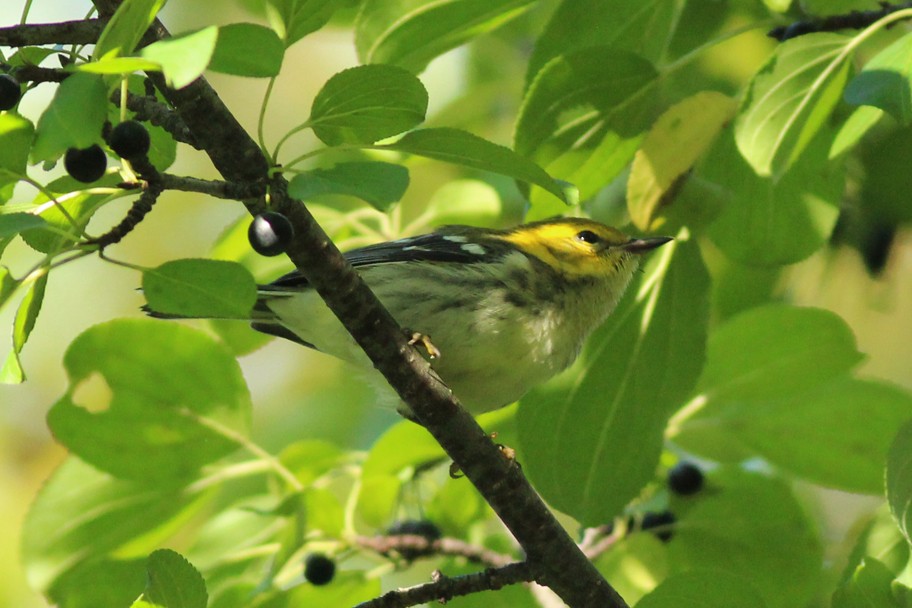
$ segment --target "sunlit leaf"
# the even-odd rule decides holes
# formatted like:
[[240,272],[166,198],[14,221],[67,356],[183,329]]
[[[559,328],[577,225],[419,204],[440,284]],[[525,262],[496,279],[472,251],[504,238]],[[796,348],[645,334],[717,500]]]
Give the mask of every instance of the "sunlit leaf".
[[17,181],[17,177],[25,174],[31,144],[35,129],[29,120],[17,114],[5,112],[0,115],[0,186]]
[[756,173],[763,176],[780,176],[793,165],[824,124],[833,109],[840,100],[849,72],[850,43],[852,38],[830,33],[814,33],[787,40],[778,46],[770,60],[754,77],[746,94],[735,125],[736,142],[741,153]]
[[650,62],[634,54],[609,47],[599,46],[576,51],[553,58],[539,71],[526,93],[514,133],[514,147],[518,153],[536,162],[555,177],[573,184],[579,189],[580,199],[586,200],[615,178],[631,160],[649,123],[652,105],[647,93],[659,75]]
[[908,124],[912,119],[912,34],[907,34],[879,53],[864,65],[863,69],[847,86],[845,92],[846,101],[854,105],[865,105],[877,107],[889,113],[902,124]]
[[686,99],[668,109],[651,128],[635,156],[627,184],[627,206],[634,224],[642,230],[648,230],[659,210],[663,197],[673,188],[679,177],[689,170],[710,146],[722,128],[734,114],[736,107],[735,101],[729,97],[715,92],[701,92]]
[[141,57],[159,64],[169,86],[179,90],[186,86],[203,74],[215,50],[219,34],[219,28],[215,26],[210,26],[197,31],[157,41],[143,48],[140,53]]
[[71,383],[67,393],[53,405],[48,415],[48,424],[58,441],[87,462],[118,477],[164,485],[183,483],[197,475],[200,467],[234,451],[250,428],[250,397],[238,364],[226,349],[207,335],[176,323],[144,319],[115,320],[92,327],[76,338],[67,351],[63,362]]
[[493,143],[467,132],[451,128],[430,128],[410,132],[396,142],[378,147],[385,149],[394,150],[435,159],[475,169],[497,173],[528,183],[538,185],[565,203],[574,204],[577,199],[575,188],[568,184],[562,184],[551,177],[536,164],[506,147]]
[[417,73],[423,70],[433,58],[483,33],[494,29],[525,11],[533,4],[532,0],[445,0],[434,2],[422,0],[369,0],[363,4],[356,25],[356,45],[361,63],[396,65]]
[[64,80],[58,87],[53,99],[39,119],[36,131],[35,141],[31,153],[32,162],[37,162],[56,159],[64,153],[68,147],[85,148],[101,140],[101,128],[107,116],[107,89],[101,76],[92,74],[76,73]]
[[527,81],[531,81],[540,68],[556,56],[588,47],[608,46],[633,52],[651,61],[659,61],[665,52],[678,24],[682,3],[677,0],[613,0],[608,11],[603,0],[563,0],[553,14],[544,30],[537,40],[535,48],[529,61]]
[[401,68],[384,65],[365,65],[345,70],[330,78],[313,100],[309,122],[315,133],[325,144],[334,146],[346,143],[370,144],[379,140],[399,134],[417,126],[424,120],[428,101],[427,93],[421,82],[409,72]]
[[163,5],[166,0],[125,0],[120,3],[111,19],[107,23],[99,38],[94,50],[93,57],[97,59],[108,56],[118,56],[129,55],[133,51]]
[[12,348],[0,371],[0,383],[16,384],[24,381],[26,377],[19,356],[33,330],[42,306],[48,277],[47,273],[42,275],[32,282],[16,313],[13,325],[13,331]]

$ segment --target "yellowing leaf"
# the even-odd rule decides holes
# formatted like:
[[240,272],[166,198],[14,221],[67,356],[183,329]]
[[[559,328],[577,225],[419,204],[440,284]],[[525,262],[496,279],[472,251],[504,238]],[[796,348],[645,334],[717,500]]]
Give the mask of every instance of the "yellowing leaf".
[[734,115],[738,104],[731,98],[718,92],[706,91],[692,96],[669,108],[655,123],[635,155],[627,187],[627,199],[628,209],[635,225],[642,230],[648,230],[655,220],[664,196],[671,191],[679,178],[690,169],[709,147],[723,127]]

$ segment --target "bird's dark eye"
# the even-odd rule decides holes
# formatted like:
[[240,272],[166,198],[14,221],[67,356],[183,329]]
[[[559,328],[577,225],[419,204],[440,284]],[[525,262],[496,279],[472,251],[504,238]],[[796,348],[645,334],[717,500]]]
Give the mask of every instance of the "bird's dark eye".
[[576,238],[581,241],[590,244],[594,244],[600,241],[600,239],[597,234],[589,230],[584,230],[577,233]]

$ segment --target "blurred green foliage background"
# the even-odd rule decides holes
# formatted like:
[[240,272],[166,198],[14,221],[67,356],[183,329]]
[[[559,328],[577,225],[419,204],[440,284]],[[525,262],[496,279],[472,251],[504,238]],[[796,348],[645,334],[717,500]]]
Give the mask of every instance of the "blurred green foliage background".
[[[88,326],[116,317],[141,316],[138,273],[88,258],[56,271],[50,282],[41,321],[21,356],[29,381],[19,386],[0,385],[0,539],[0,606],[32,607],[46,604],[27,587],[19,562],[19,533],[25,512],[42,482],[65,455],[48,432],[43,416],[67,385],[61,361],[66,346]],[[912,389],[912,232],[905,227],[898,232],[881,275],[871,276],[856,249],[836,244],[778,274],[762,270],[742,271],[716,283],[718,289],[740,294],[770,282],[793,303],[827,308],[841,315],[855,331],[860,350],[868,354],[861,373]],[[357,373],[343,364],[287,342],[275,341],[240,360],[255,403],[254,440],[272,450],[295,439],[318,436],[352,448],[366,448],[397,416],[374,405],[370,388],[350,378]],[[463,127],[499,143],[509,144],[523,86],[530,43],[556,2],[547,0],[507,28],[481,39],[470,49],[457,49],[434,61],[420,77],[430,92],[429,124]],[[169,191],[132,237],[109,251],[113,256],[150,267],[177,258],[209,256],[211,243],[245,211],[236,203]],[[336,27],[324,29],[291,48],[272,99],[265,137],[273,142],[307,115],[312,97],[332,74],[356,63],[353,36],[343,14]],[[766,58],[775,44],[756,29],[708,52],[699,63],[705,82],[727,92],[739,88]],[[167,5],[161,17],[174,33],[210,24],[214,13],[221,23],[254,19],[244,2],[201,0]],[[870,199],[887,201],[899,194],[908,206],[908,160],[909,132],[893,133],[883,147],[870,146],[870,162],[895,166],[888,181],[866,185]],[[245,127],[254,132],[265,81],[213,75],[209,79]],[[451,166],[434,162],[412,168],[412,183],[397,215],[414,219],[419,205],[460,174]],[[870,499],[826,491],[823,517],[829,537],[838,538],[853,522],[855,506],[870,504]],[[35,0],[29,20],[35,22],[83,18],[90,3],[69,0]],[[206,178],[218,177],[206,159],[182,148],[172,172]],[[766,12],[760,2],[728,2],[728,29]],[[27,95],[20,112],[35,118],[48,101],[52,87],[44,85]],[[685,18],[710,22],[724,13],[713,7],[722,1],[696,2]],[[122,200],[99,211],[91,226],[102,227],[117,221],[130,203]],[[519,221],[521,201],[515,191],[504,199],[503,223]],[[20,3],[0,3],[0,26],[19,22]],[[10,252],[14,272],[27,267],[28,249],[18,242]],[[711,254],[706,257],[716,276],[726,276],[724,260]],[[309,133],[291,141],[303,153],[315,144]],[[0,312],[0,327],[9,327],[15,310],[11,306]],[[22,186],[17,192],[27,201],[34,193]],[[0,348],[7,350],[10,338],[2,336]],[[695,41],[677,40],[682,49]],[[169,235],[166,239],[151,240],[153,234]],[[503,179],[502,190],[513,188]]]

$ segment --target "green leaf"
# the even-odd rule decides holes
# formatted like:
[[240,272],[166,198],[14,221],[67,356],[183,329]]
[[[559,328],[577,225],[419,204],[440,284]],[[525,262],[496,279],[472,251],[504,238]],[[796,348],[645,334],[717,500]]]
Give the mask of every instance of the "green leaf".
[[300,584],[287,591],[278,592],[266,603],[260,604],[263,608],[338,607],[356,606],[361,603],[373,600],[382,594],[380,577],[367,577],[364,573],[352,571],[344,571],[336,573],[331,584],[322,586]]
[[765,608],[766,604],[748,579],[722,571],[706,570],[685,572],[668,577],[653,591],[645,596],[636,604],[637,608],[667,608],[673,606],[693,608],[730,608],[734,606],[741,608]]
[[21,365],[19,356],[34,327],[43,302],[48,275],[43,273],[30,286],[17,311],[13,325],[12,348],[3,366],[0,370],[0,383],[11,384],[17,384],[23,382],[26,377]]
[[225,348],[206,335],[179,324],[145,319],[113,321],[92,327],[77,337],[67,350],[64,360],[71,386],[48,413],[48,424],[58,441],[87,462],[118,477],[162,485],[183,483],[197,475],[200,468],[234,451],[250,429],[250,398],[238,364]]
[[47,228],[38,228],[22,233],[23,240],[31,247],[40,253],[54,253],[70,246],[81,238],[81,234],[60,209],[61,205],[75,221],[79,229],[83,229],[101,205],[129,194],[127,191],[117,191],[117,194],[96,194],[91,191],[97,188],[113,187],[122,180],[118,174],[108,174],[93,184],[93,189],[87,189],[86,184],[79,182],[67,175],[57,179],[45,186],[45,191],[54,195],[57,204],[52,204],[45,192],[38,193],[33,202],[41,217],[48,224]]
[[395,509],[401,498],[400,493],[402,479],[417,468],[443,460],[445,455],[441,447],[423,427],[403,420],[389,428],[373,445],[363,466],[357,506],[358,515],[369,525],[377,527],[388,525]]
[[888,439],[912,412],[912,398],[901,390],[874,382],[851,379],[847,374],[862,359],[850,329],[838,316],[824,310],[771,305],[740,314],[719,327],[710,337],[706,364],[696,396],[673,424],[669,434],[676,443],[701,456],[731,462],[759,456],[799,476],[821,484],[857,492],[880,493],[882,486],[882,466],[888,450]]
[[891,511],[900,529],[908,542],[912,545],[912,421],[902,427],[890,447],[887,459],[886,480],[886,492]]
[[840,127],[829,151],[829,158],[834,159],[855,146],[862,137],[877,123],[883,115],[883,111],[872,106],[862,106],[855,110]]
[[31,155],[32,163],[57,159],[70,147],[85,148],[101,140],[101,130],[107,115],[107,89],[101,76],[92,74],[76,73],[67,78],[58,86],[54,97],[39,119]]
[[150,136],[150,148],[148,155],[150,162],[160,171],[165,171],[176,161],[177,143],[175,140],[167,131],[160,127],[150,124],[146,124],[145,126]]
[[514,147],[518,153],[531,159],[546,169],[551,175],[574,184],[579,188],[580,198],[586,200],[615,178],[631,160],[650,121],[652,103],[645,94],[656,82],[658,74],[650,62],[632,53],[600,45],[552,58],[538,73],[526,93],[516,125]]
[[139,71],[161,71],[161,66],[159,63],[138,57],[116,57],[112,56],[88,63],[76,65],[72,69],[77,72],[108,75],[113,74],[129,74]]
[[[769,608],[789,608],[808,605],[818,588],[822,559],[822,548],[814,526],[786,482],[732,467],[724,467],[711,472],[707,477],[707,486],[715,491],[702,493],[698,500],[683,498],[673,499],[670,508],[678,517],[673,538],[667,545],[672,571],[721,570],[748,580],[759,593]],[[729,604],[741,607],[740,602]]]
[[610,550],[599,556],[594,562],[599,571],[629,604],[633,605],[656,587],[657,583],[668,576],[667,547],[654,534],[626,534],[619,537]]
[[780,304],[769,304],[738,315],[719,327],[711,334],[707,347],[707,361],[697,389],[706,401],[703,411],[728,404],[734,406],[745,399],[757,400],[777,398],[819,386],[845,374],[861,361],[863,356],[857,349],[855,338],[849,326],[838,315],[822,309],[802,308]]
[[847,86],[845,92],[845,99],[849,104],[874,106],[887,112],[904,126],[912,122],[912,34],[907,34],[879,53],[868,62],[863,69]]
[[428,102],[427,92],[420,80],[404,69],[386,65],[366,65],[347,69],[331,77],[316,96],[313,103],[309,123],[317,137],[331,147],[345,143],[368,144],[405,132],[424,121]]
[[636,154],[627,183],[627,206],[634,224],[642,230],[649,230],[659,211],[665,195],[671,191],[682,175],[691,169],[696,162],[711,145],[721,130],[734,114],[736,105],[733,99],[720,93],[707,91],[689,97],[668,109],[657,121],[650,130]]
[[126,0],[120,4],[100,35],[93,54],[93,59],[99,59],[110,55],[121,56],[129,55],[133,51],[163,5],[166,0]]
[[29,120],[17,114],[4,112],[0,116],[0,186],[17,181],[18,177],[25,175],[29,152],[35,129]]
[[709,228],[709,237],[727,256],[744,265],[763,267],[779,266],[796,262],[808,257],[827,242],[837,221],[845,182],[843,164],[828,161],[829,138],[821,137],[814,141],[792,169],[778,180],[758,176],[737,152],[730,137],[724,132],[701,166],[700,177],[712,183],[723,202],[721,210]]
[[290,46],[310,33],[318,30],[328,23],[334,12],[339,8],[340,2],[336,0],[267,0],[265,6],[269,22],[283,40],[286,47]]
[[147,562],[147,585],[142,597],[154,605],[169,608],[207,608],[208,595],[202,575],[180,553],[167,549],[161,549],[150,553]]
[[4,213],[0,214],[0,239],[15,235],[33,229],[43,227],[47,225],[47,221],[41,217],[33,214],[16,212],[18,213]]
[[271,77],[279,74],[284,54],[285,45],[273,30],[260,25],[248,23],[237,23],[219,27],[217,43],[208,67],[214,71],[238,76],[259,77]]
[[[679,443],[696,454],[717,456],[722,461],[735,456],[758,456],[794,475],[820,485],[857,493],[880,495],[883,491],[883,466],[889,447],[889,441],[896,430],[912,413],[912,396],[897,388],[871,381],[837,378],[812,389],[763,398],[754,397],[750,391],[731,393],[724,407],[713,403],[711,412],[702,412],[686,423]],[[816,370],[811,367],[800,371],[781,371],[784,377],[801,373],[813,376]],[[771,389],[778,383],[767,374],[768,370],[758,370],[758,375],[771,380]],[[694,433],[687,433],[687,427],[694,429]]]
[[381,149],[393,150],[435,159],[475,169],[493,172],[532,184],[538,185],[566,203],[573,204],[576,200],[575,192],[552,178],[536,164],[506,147],[498,145],[467,132],[451,128],[431,128],[412,131],[393,143],[377,147]]
[[328,472],[342,462],[345,454],[339,447],[326,441],[315,440],[304,440],[293,443],[283,449],[279,457],[282,464],[293,473],[303,487],[308,487],[318,478]]
[[865,559],[873,556],[895,574],[902,573],[909,563],[911,546],[908,541],[903,535],[887,504],[882,504],[868,517],[866,521],[862,521],[857,540],[848,557],[848,562],[842,577],[843,582],[848,581],[854,571],[864,563]]
[[145,580],[144,560],[139,558],[126,560],[96,556],[94,559],[84,559],[61,575],[45,593],[49,602],[61,608],[86,608],[106,606],[129,606],[144,588]]
[[167,315],[175,315],[183,317],[249,319],[257,296],[256,283],[249,271],[239,264],[227,261],[200,259],[185,259],[168,262],[156,268],[146,270],[143,274],[143,290],[151,310]]
[[314,169],[295,176],[289,183],[289,194],[296,198],[306,200],[320,195],[331,194],[341,194],[358,197],[382,211],[388,210],[391,204],[400,200],[409,185],[409,173],[405,167],[383,162],[350,162],[340,163],[329,169]]
[[681,239],[653,253],[642,282],[634,285],[607,321],[589,340],[579,363],[542,388],[536,389],[520,401],[518,420],[523,467],[548,503],[588,526],[609,522],[653,478],[662,447],[662,433],[668,417],[692,390],[702,366],[708,319],[709,278],[695,242]]
[[849,72],[852,38],[830,33],[814,33],[787,40],[778,46],[770,60],[753,78],[735,123],[736,142],[741,153],[756,173],[762,176],[781,177],[795,162],[822,127],[841,97]]
[[863,561],[854,571],[851,577],[840,586],[833,595],[832,608],[904,608],[908,605],[898,599],[892,591],[895,575],[881,562],[871,557],[866,557]]
[[[87,563],[115,554],[122,560],[142,558],[175,532],[178,527],[208,502],[209,495],[191,495],[185,492],[166,490],[150,481],[132,482],[117,480],[71,456],[58,468],[39,492],[28,513],[23,528],[23,561],[30,586],[43,592],[64,582],[69,572],[80,570]],[[138,579],[129,598],[136,598],[143,589],[142,566],[140,562]],[[90,578],[73,581],[84,586]]]
[[180,90],[202,75],[214,53],[219,35],[219,28],[215,26],[210,26],[197,31],[158,41],[142,49],[140,53],[141,57],[159,64],[169,86]]
[[604,0],[563,0],[551,16],[545,29],[538,38],[528,66],[527,81],[531,80],[544,65],[557,56],[589,47],[607,46],[632,52],[652,61],[658,61],[662,59],[680,18],[681,9],[679,0],[612,0],[610,11],[605,9]]
[[6,266],[0,266],[0,308],[2,308],[8,300],[15,292],[21,283],[22,282],[13,278],[9,270]]
[[416,73],[422,71],[433,58],[505,23],[523,13],[533,4],[532,0],[444,0],[436,2],[421,0],[367,0],[362,7],[355,26],[358,57],[362,63],[396,65]]

